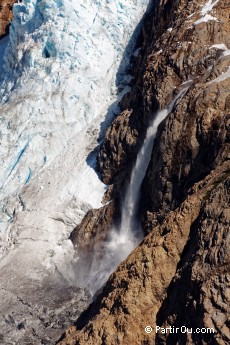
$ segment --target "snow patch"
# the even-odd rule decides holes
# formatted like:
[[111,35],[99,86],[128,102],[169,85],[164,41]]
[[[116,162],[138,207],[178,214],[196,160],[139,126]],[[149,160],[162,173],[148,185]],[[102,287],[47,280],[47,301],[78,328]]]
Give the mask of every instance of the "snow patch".
[[230,54],[230,49],[227,48],[225,44],[221,43],[223,44],[216,44],[211,46],[210,49],[216,49],[224,51],[222,53],[222,57],[227,56],[229,56]]
[[157,55],[161,54],[163,51],[161,48],[160,50],[156,52]]
[[213,7],[219,2],[219,0],[213,1],[214,0],[209,0],[202,6],[201,11],[201,15],[204,16],[207,14],[208,14],[208,12],[212,11]]
[[230,66],[229,66],[227,71],[226,72],[222,72],[222,74],[221,75],[210,82],[209,83],[209,84],[216,83],[224,81],[229,78],[230,78]]
[[213,7],[220,1],[218,0],[214,1],[212,0],[208,0],[202,7],[200,12],[201,14],[201,18],[194,22],[194,23],[192,24],[197,25],[203,22],[213,21],[217,21],[219,20],[215,17],[209,14],[213,9]]
[[222,50],[227,50],[228,49],[225,44],[215,44],[211,46],[210,45],[210,49],[215,49],[213,48],[217,49]]
[[206,14],[206,15],[193,23],[195,25],[197,25],[203,22],[214,21],[218,21],[217,18],[212,16],[208,14]]
[[228,56],[230,55],[230,49],[226,49],[228,50],[225,50],[222,54],[223,57]]

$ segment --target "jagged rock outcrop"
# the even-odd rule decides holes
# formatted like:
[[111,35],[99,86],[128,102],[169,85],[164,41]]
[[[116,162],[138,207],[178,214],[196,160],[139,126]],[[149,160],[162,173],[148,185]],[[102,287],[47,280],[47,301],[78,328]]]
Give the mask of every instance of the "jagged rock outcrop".
[[[194,185],[194,193],[187,198],[176,211],[172,211],[161,225],[156,227],[153,232],[148,235],[143,242],[119,267],[116,272],[111,275],[102,293],[92,305],[81,316],[73,327],[68,330],[60,344],[167,344],[200,344],[203,340],[203,344],[227,344],[229,338],[228,329],[227,313],[229,306],[229,298],[227,288],[229,281],[229,259],[228,254],[230,213],[226,206],[229,202],[230,193],[229,186],[229,170],[226,174],[227,164],[198,184]],[[185,334],[169,335],[169,341],[155,334],[155,325],[162,326],[171,325],[178,326],[183,325],[190,328],[214,327],[216,334],[194,334],[191,341],[191,334]],[[149,335],[144,332],[147,325],[151,325],[154,331]],[[224,176],[223,180],[219,180],[219,176]],[[212,221],[207,217],[211,214]]]
[[112,182],[112,176],[116,176],[116,172],[120,173],[120,167],[124,161],[128,161],[129,158],[132,153],[132,149],[136,146],[138,137],[137,123],[132,123],[133,118],[132,116],[132,112],[127,109],[117,116],[113,123],[111,127],[108,128],[105,139],[102,145],[102,147],[99,153],[99,158],[98,160],[101,171],[102,178],[104,183],[108,184]]
[[[186,81],[192,80],[192,84],[186,94],[173,109],[165,121],[159,126],[148,170],[143,183],[141,205],[141,215],[146,235],[144,240],[110,277],[103,290],[92,305],[82,314],[74,326],[67,330],[59,344],[63,345],[104,344],[146,344],[224,344],[230,343],[229,323],[230,281],[229,235],[230,223],[230,71],[230,5],[228,0],[210,1],[166,1],[153,1],[154,6],[143,27],[138,56],[134,59],[135,79],[131,92],[121,101],[122,111],[108,130],[98,156],[98,167],[105,182],[121,186],[129,174],[140,143],[145,133],[148,120],[153,117],[157,109],[166,107]],[[192,328],[194,333],[155,333],[156,325],[165,328],[171,326]],[[195,333],[196,328],[214,328],[215,333]],[[148,324],[154,329],[150,335],[144,331]]]
[[115,207],[113,202],[99,209],[95,209],[88,211],[82,222],[78,225],[76,227],[71,233],[70,238],[73,244],[78,247],[78,251],[80,251],[87,254],[92,253],[93,249],[95,243],[102,242],[106,238],[109,228],[111,227],[112,221],[115,215]]
[[18,0],[0,0],[0,39],[6,35],[8,34],[9,30],[10,23],[13,17],[12,8],[13,4]]
[[[187,243],[177,268],[177,272],[168,288],[167,295],[160,308],[157,315],[157,325],[165,328],[171,325],[178,327],[185,326],[193,329],[194,333],[185,335],[171,334],[166,335],[158,333],[156,340],[156,344],[164,344],[168,342],[175,344],[179,342],[184,343],[198,344],[202,341],[205,344],[228,344],[230,340],[229,323],[230,283],[230,256],[229,252],[230,238],[229,234],[230,222],[230,209],[229,205],[230,197],[230,169],[218,173],[217,180],[212,181],[212,189],[206,192],[199,215],[190,230],[190,237]],[[195,333],[196,328],[202,329],[203,327],[215,330],[215,334],[204,334],[201,336]]]

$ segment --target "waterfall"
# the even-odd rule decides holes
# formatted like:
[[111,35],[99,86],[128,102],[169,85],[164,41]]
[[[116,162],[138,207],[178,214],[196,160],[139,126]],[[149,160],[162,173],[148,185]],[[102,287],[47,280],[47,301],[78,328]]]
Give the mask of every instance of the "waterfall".
[[119,228],[113,227],[110,231],[107,241],[103,244],[95,248],[95,254],[85,284],[92,292],[96,291],[105,283],[109,276],[116,268],[131,252],[141,241],[144,238],[140,224],[137,219],[136,213],[140,197],[141,185],[146,173],[151,157],[151,153],[159,124],[163,121],[172,110],[177,101],[183,97],[191,84],[190,81],[183,85],[183,89],[176,96],[167,109],[159,110],[150,124],[147,130],[146,137],[138,154],[135,165],[132,171],[130,183],[127,189],[124,200],[122,204],[122,209],[121,222]]

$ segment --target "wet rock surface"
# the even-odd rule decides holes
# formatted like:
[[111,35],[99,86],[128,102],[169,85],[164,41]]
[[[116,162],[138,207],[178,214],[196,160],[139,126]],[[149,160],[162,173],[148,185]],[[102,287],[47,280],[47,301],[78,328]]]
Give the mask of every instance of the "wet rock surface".
[[[104,182],[120,187],[128,178],[140,144],[145,133],[148,122],[154,115],[158,108],[164,109],[187,81],[193,80],[186,94],[175,106],[167,118],[159,127],[152,153],[152,157],[142,186],[141,209],[140,215],[146,235],[144,240],[118,268],[111,276],[99,296],[63,336],[58,344],[171,344],[228,344],[230,340],[229,331],[229,309],[230,265],[229,255],[230,189],[230,139],[229,135],[230,115],[229,101],[230,89],[230,76],[229,72],[230,60],[230,6],[229,1],[180,1],[154,1],[153,9],[143,26],[138,48],[133,64],[135,78],[131,91],[121,102],[122,112],[108,129],[98,156],[98,166]],[[163,327],[214,328],[215,333],[155,334],[155,325]],[[145,328],[149,324],[153,329],[152,334],[145,334]]]

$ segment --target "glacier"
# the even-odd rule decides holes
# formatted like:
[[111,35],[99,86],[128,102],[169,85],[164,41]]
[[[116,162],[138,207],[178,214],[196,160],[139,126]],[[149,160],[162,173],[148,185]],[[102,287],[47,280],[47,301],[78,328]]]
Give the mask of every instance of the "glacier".
[[[131,56],[134,53],[136,34],[132,34],[148,8],[148,0],[78,0],[25,0],[13,6],[14,16],[8,37],[0,41],[0,157],[2,164],[0,176],[0,270],[2,278],[0,284],[0,297],[4,302],[3,310],[10,310],[10,302],[5,296],[6,292],[18,297],[19,289],[25,300],[29,298],[30,286],[42,286],[43,281],[49,277],[62,279],[71,284],[76,284],[71,268],[76,259],[75,251],[69,238],[69,234],[80,221],[89,209],[101,206],[101,200],[106,188],[95,172],[95,155],[90,154],[98,145],[101,130],[109,124],[115,114],[119,111],[118,102],[121,96],[129,90],[128,81],[133,77],[125,75]],[[0,319],[1,329],[8,326]],[[127,80],[121,84],[118,91],[118,81]],[[19,285],[28,287],[21,291]],[[107,114],[110,107],[114,110]],[[41,303],[41,295],[39,300],[34,302]],[[17,304],[11,297],[12,303]]]
[[[0,136],[2,169],[0,177],[0,198],[2,206],[0,215],[1,235],[5,233],[13,216],[22,208],[7,206],[15,196],[31,194],[29,190],[36,189],[38,199],[51,211],[54,202],[47,203],[46,191],[49,190],[48,197],[55,195],[57,205],[75,198],[91,207],[98,207],[105,188],[92,170],[85,162],[88,152],[97,144],[96,139],[99,134],[100,124],[108,108],[117,98],[116,79],[116,72],[131,34],[146,9],[148,1],[144,0],[128,1],[57,1],[53,0],[49,1],[28,0],[14,5],[14,17],[10,31],[9,41],[5,51],[1,68],[0,89],[1,102],[0,107]],[[123,62],[123,71],[128,66],[129,56],[135,43],[134,38]],[[69,167],[56,165],[67,159],[75,160],[73,156],[77,156],[81,164],[69,162]],[[57,170],[67,168],[65,175],[69,177],[61,184]],[[78,133],[89,139],[80,144]],[[56,183],[56,174],[60,184],[51,190],[50,186]],[[34,196],[30,195],[24,204],[29,205]],[[87,178],[79,178],[79,168]],[[87,134],[87,130],[92,132]]]

